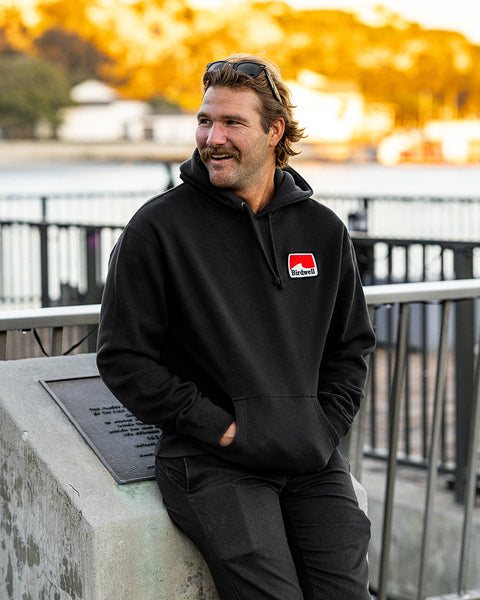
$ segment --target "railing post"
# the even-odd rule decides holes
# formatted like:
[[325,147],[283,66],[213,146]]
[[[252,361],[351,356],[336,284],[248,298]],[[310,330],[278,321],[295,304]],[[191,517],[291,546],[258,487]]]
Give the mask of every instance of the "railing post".
[[88,227],[86,230],[86,255],[87,277],[87,285],[86,304],[96,304],[100,302],[101,298],[101,290],[98,284],[99,276],[98,276],[100,261],[101,250],[100,246],[101,242],[101,229],[98,227]]
[[1,331],[0,334],[0,361],[2,361],[6,360],[7,337],[7,332],[5,331]]
[[[473,300],[461,300],[456,303],[455,318],[455,359],[456,405],[456,459],[455,496],[457,503],[463,503],[465,495],[465,475],[468,462],[468,432],[470,427],[472,411],[473,383],[474,364],[473,366],[474,329]],[[455,279],[473,279],[473,251],[469,249],[461,247],[455,250],[454,261]]]
[[469,457],[468,467],[466,471],[465,507],[462,534],[461,552],[459,564],[458,585],[457,591],[459,595],[465,595],[467,586],[467,581],[468,567],[472,537],[472,521],[477,485],[477,474],[478,454],[477,450],[479,442],[480,430],[480,352],[478,352],[474,378],[473,390],[473,394],[472,398],[473,402],[470,429],[468,437]]
[[425,504],[422,543],[420,555],[419,581],[417,591],[417,600],[422,600],[425,596],[426,577],[431,539],[431,525],[434,517],[433,512],[436,475],[438,474],[441,425],[441,421],[445,399],[445,391],[447,372],[448,328],[450,316],[451,301],[445,301],[442,310],[442,319],[437,361],[433,417],[432,422],[428,472],[427,488]]
[[62,351],[63,329],[63,327],[53,327],[52,334],[52,344],[51,355],[56,356],[61,355]]
[[41,279],[41,297],[42,307],[47,307],[50,305],[49,292],[49,272],[48,249],[48,236],[47,213],[47,197],[43,196],[41,199],[42,207],[42,221],[39,226],[40,242]]
[[[86,235],[86,245],[87,287],[86,304],[96,304],[101,302],[102,288],[98,283],[100,279],[101,245],[101,228],[95,227],[87,228]],[[96,352],[96,335],[89,337],[87,343],[89,352]]]
[[397,329],[396,352],[395,363],[390,400],[389,437],[387,476],[385,494],[379,573],[378,592],[378,600],[387,600],[387,584],[389,560],[390,554],[395,482],[396,477],[398,440],[401,399],[405,373],[406,359],[408,344],[408,326],[409,304],[400,303]]

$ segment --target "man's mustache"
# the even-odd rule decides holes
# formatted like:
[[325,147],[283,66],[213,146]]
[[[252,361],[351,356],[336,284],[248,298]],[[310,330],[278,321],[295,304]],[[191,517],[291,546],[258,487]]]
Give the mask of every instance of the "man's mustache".
[[207,160],[213,157],[230,157],[239,160],[240,158],[240,153],[235,149],[221,149],[213,147],[204,147],[200,152],[200,156],[203,161]]

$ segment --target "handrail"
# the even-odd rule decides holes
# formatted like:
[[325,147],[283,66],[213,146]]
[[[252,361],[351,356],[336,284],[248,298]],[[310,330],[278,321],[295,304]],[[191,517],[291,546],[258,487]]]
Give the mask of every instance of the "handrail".
[[0,311],[0,332],[5,331],[28,329],[35,327],[38,328],[61,327],[80,325],[89,325],[98,323],[100,308],[100,304],[87,305],[65,306],[30,309],[20,309]]
[[455,279],[457,280],[411,283],[391,284],[368,286],[364,286],[364,291],[368,306],[380,304],[411,302],[421,302],[470,299],[480,296],[480,279]]
[[[408,302],[422,302],[470,299],[480,297],[480,279],[459,280],[393,284],[364,286],[366,301],[368,306]],[[30,309],[20,309],[0,311],[0,332],[38,327],[61,327],[77,325],[87,325],[99,323],[100,304],[87,305],[65,306]]]

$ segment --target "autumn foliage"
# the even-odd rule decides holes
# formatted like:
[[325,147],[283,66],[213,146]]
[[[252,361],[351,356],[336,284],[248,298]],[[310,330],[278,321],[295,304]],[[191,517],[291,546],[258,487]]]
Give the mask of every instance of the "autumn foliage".
[[193,10],[186,0],[46,0],[33,4],[28,10],[7,1],[0,10],[0,56],[20,52],[33,58],[46,60],[66,73],[71,84],[93,77],[106,81],[127,97],[148,100],[160,97],[187,110],[197,108],[200,97],[200,79],[206,63],[240,51],[263,53],[281,66],[286,79],[294,79],[299,71],[306,68],[331,78],[355,84],[368,100],[394,103],[398,123],[408,123],[426,117],[463,117],[480,115],[480,49],[457,33],[425,30],[383,9],[378,9],[376,22],[368,24],[353,14],[339,11],[313,10],[295,10],[283,2],[225,2],[219,10]]

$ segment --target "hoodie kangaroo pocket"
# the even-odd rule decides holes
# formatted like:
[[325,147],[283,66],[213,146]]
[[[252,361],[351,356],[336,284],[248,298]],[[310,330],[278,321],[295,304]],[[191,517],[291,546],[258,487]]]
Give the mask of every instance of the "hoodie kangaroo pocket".
[[231,445],[220,449],[225,458],[252,468],[286,473],[315,471],[325,466],[338,442],[332,428],[327,419],[317,397],[304,396],[296,397],[273,396],[234,399],[235,415],[237,426],[236,436]]

